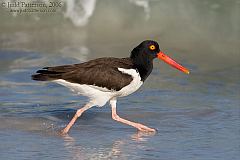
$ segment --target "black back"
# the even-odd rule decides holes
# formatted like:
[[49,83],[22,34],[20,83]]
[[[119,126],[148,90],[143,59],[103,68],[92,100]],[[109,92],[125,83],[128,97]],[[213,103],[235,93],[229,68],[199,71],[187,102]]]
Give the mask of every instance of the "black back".
[[46,81],[50,81],[54,80],[61,79],[74,83],[84,84],[91,85],[95,85],[101,87],[105,87],[108,89],[119,90],[130,83],[132,81],[132,77],[130,75],[124,74],[120,71],[119,72],[118,68],[124,68],[129,69],[133,67],[133,66],[132,62],[130,58],[101,58],[93,60],[83,63],[79,64],[59,66],[53,67],[46,67],[42,69],[44,70],[39,70],[36,72],[40,74],[31,75],[33,80]]

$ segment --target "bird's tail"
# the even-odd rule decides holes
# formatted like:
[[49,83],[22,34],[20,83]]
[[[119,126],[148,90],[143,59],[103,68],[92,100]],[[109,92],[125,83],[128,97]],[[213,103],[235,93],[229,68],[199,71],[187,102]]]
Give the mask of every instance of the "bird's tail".
[[[54,80],[61,79],[62,76],[60,75],[62,75],[61,72],[50,71],[46,70],[37,70],[39,71],[35,72],[39,74],[35,74],[31,76],[32,80],[41,81],[49,81]],[[44,68],[42,69],[46,69],[48,68]]]

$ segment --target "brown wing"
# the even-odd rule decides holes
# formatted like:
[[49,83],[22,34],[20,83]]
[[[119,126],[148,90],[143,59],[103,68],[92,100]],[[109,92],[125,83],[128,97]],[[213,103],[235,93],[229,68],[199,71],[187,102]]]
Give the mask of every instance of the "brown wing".
[[109,89],[119,90],[130,83],[132,81],[132,77],[130,75],[124,74],[117,69],[119,68],[123,68],[130,69],[133,65],[130,59],[128,58],[101,58],[93,60],[83,63],[79,64],[59,66],[53,67],[46,67],[36,72],[40,74],[32,75],[32,79],[35,80],[45,81],[50,80],[63,79],[70,82],[75,83],[83,84],[94,85],[101,87],[105,87]]

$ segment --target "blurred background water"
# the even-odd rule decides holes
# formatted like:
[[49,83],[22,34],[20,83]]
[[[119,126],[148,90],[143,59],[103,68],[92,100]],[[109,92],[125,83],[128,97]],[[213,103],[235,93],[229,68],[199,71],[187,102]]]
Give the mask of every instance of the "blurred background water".
[[[167,159],[172,160],[183,159],[234,160],[240,158],[240,61],[240,0],[181,0],[177,1],[157,0],[62,0],[62,7],[57,8],[55,13],[12,13],[9,8],[0,6],[0,150],[0,159],[113,159],[149,159],[154,160]],[[73,94],[67,89],[56,84],[34,82],[29,77],[40,67],[83,62],[94,58],[110,56],[119,57],[125,57],[129,56],[131,49],[145,39],[153,39],[159,42],[162,50],[191,70],[191,75],[185,75],[163,63],[156,60],[153,72],[144,85],[137,93],[118,100],[118,112],[122,117],[149,125],[158,129],[158,133],[154,135],[138,132],[134,129],[111,120],[110,107],[107,105],[102,108],[94,107],[85,113],[77,122],[68,136],[58,136],[57,131],[65,126],[72,117],[77,108],[85,103],[86,99]],[[15,2],[15,0],[2,0],[0,3]],[[47,0],[40,1],[49,4]]]

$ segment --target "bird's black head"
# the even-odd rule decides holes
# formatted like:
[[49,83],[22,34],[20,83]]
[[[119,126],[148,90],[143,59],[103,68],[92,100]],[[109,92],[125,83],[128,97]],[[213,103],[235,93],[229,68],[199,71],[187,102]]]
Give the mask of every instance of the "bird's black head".
[[141,58],[145,58],[143,59],[148,60],[152,61],[155,57],[156,59],[157,55],[160,51],[160,50],[159,46],[157,42],[152,40],[145,40],[132,50],[130,58],[133,59],[138,58],[136,59]]
[[160,51],[158,43],[154,41],[150,40],[146,40],[141,43],[136,47],[132,50],[130,57],[133,63],[135,68],[137,69],[140,74],[141,78],[143,81],[148,77],[152,70],[153,66],[153,59],[157,57],[157,56]]
[[189,70],[182,66],[172,59],[166,55],[161,51],[157,42],[155,41],[150,40],[146,40],[141,43],[136,47],[132,50],[130,57],[134,65],[138,70],[143,80],[145,80],[150,73],[151,73],[153,66],[153,59],[156,58],[162,60],[168,64],[185,73],[188,74],[190,73]]

